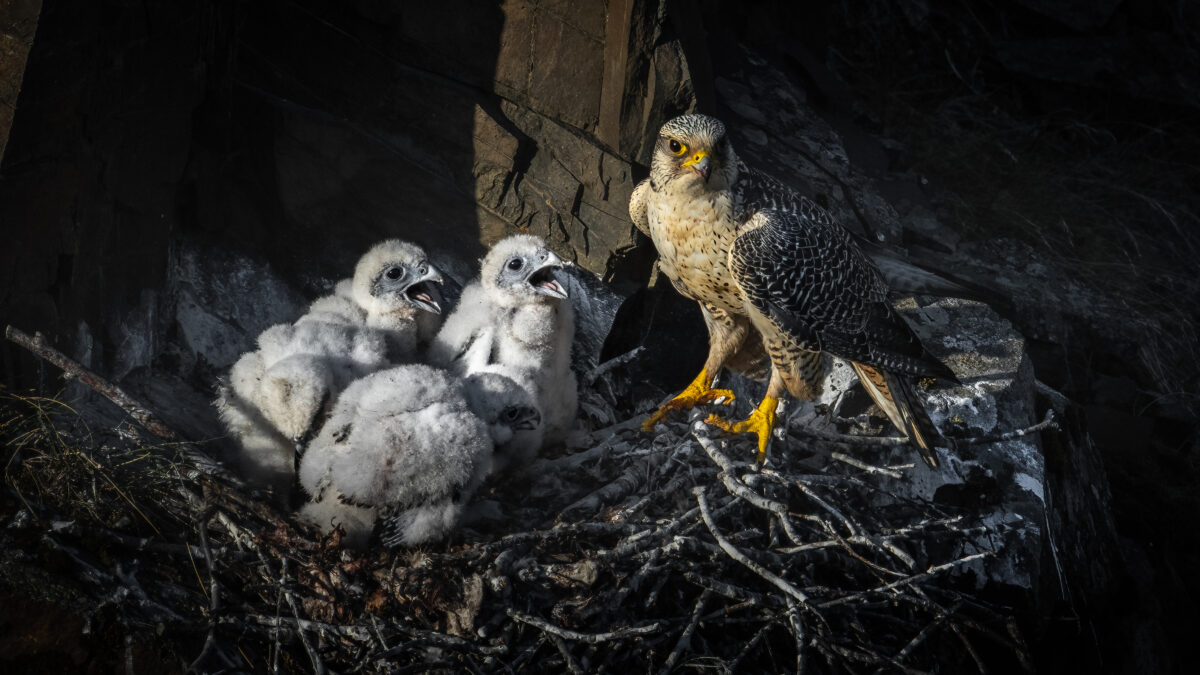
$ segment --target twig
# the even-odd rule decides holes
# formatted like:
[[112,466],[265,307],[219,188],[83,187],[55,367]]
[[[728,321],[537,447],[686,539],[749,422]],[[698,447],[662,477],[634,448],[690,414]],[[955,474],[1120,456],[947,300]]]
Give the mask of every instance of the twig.
[[660,670],[660,675],[667,675],[675,666],[684,651],[690,647],[691,638],[701,619],[705,605],[711,594],[710,590],[704,589],[695,605],[689,622],[677,641],[673,650]]
[[806,661],[805,656],[805,636],[803,624],[798,607],[792,599],[788,598],[787,603],[788,608],[787,611],[788,622],[794,637],[796,648],[796,671],[797,675],[801,675],[805,670]]
[[566,664],[568,671],[577,675],[582,675],[583,671],[578,664],[570,652],[563,638],[555,634],[551,633],[548,637],[556,647],[562,656]]
[[280,580],[280,587],[296,621],[297,632],[313,666],[314,672],[318,675],[323,675],[328,672],[326,665],[310,642],[305,631],[307,622],[301,619],[298,608],[292,593],[287,587],[287,576],[288,558],[284,557],[281,561]]
[[712,517],[705,495],[705,487],[699,486],[693,489],[693,493],[696,497],[704,522],[722,550],[733,559],[742,564],[802,604],[807,606],[808,600],[806,595],[787,581],[747,557],[722,535]]
[[5,337],[59,368],[68,376],[78,380],[104,396],[117,405],[150,432],[163,439],[170,441],[180,441],[179,436],[162,422],[145,407],[139,403],[114,384],[96,374],[49,345],[39,331],[32,337],[9,324],[5,331]]
[[308,631],[341,636],[357,642],[365,643],[371,641],[370,628],[356,625],[336,625],[317,621],[281,616],[268,616],[257,614],[246,614],[238,616],[229,615],[220,617],[219,622],[223,624],[232,624],[244,627],[283,628],[298,631]]
[[644,626],[630,627],[602,633],[582,633],[562,628],[549,623],[541,619],[524,613],[510,607],[506,609],[507,615],[516,621],[531,625],[545,632],[565,639],[592,644],[635,637],[656,632],[661,626],[656,622]]
[[777,516],[785,532],[795,545],[803,544],[803,539],[795,530],[790,520],[788,507],[780,502],[772,500],[754,491],[742,481],[738,479],[734,473],[735,463],[720,451],[712,440],[697,434],[696,438],[704,450],[721,468],[718,476],[731,494],[746,501],[752,505],[769,512]]
[[645,348],[644,346],[639,346],[619,356],[610,359],[590,370],[584,377],[585,384],[589,386],[593,384],[598,378],[614,369],[631,361],[641,354]]
[[901,473],[887,468],[873,466],[860,461],[843,453],[836,451],[830,454],[832,459],[843,462],[871,474],[884,475],[896,479],[900,479],[903,477]]
[[[201,672],[199,667],[207,655],[215,646],[216,617],[220,606],[220,589],[215,572],[215,565],[208,535],[208,518],[206,513],[205,516],[200,518],[198,530],[201,544],[200,548],[204,556],[210,584],[209,595],[209,628],[200,653],[188,667],[187,672]],[[227,666],[232,665],[227,662]]]
[[692,571],[688,571],[683,574],[685,579],[705,589],[739,602],[748,602],[754,605],[765,607],[777,606],[777,601],[774,597],[754,592],[714,578]]
[[834,599],[818,605],[819,609],[824,609],[846,603],[868,594],[878,593],[890,590],[900,586],[913,584],[957,566],[992,555],[988,550],[980,553],[971,555],[954,561],[931,567],[924,572],[856,593]]
[[1055,419],[1055,414],[1053,408],[1049,408],[1042,421],[1027,427],[995,435],[963,439],[955,439],[955,443],[961,445],[970,445],[994,443],[1002,442],[1018,438],[1047,429],[1058,429],[1059,425]]
[[762,641],[767,631],[774,627],[774,624],[768,624],[764,626],[746,643],[733,660],[726,665],[723,672],[732,674],[738,671],[738,667],[743,659]]
[[962,601],[958,600],[949,609],[941,611],[932,622],[928,624],[903,647],[895,657],[895,661],[901,662],[905,659],[938,628],[944,624],[949,618],[955,614],[962,605]]

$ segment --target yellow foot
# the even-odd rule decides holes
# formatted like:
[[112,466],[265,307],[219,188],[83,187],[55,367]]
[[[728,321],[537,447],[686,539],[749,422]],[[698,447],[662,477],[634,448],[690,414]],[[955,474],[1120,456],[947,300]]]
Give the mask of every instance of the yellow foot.
[[744,420],[737,422],[731,422],[714,414],[710,415],[705,421],[707,424],[718,427],[728,434],[745,433],[753,433],[757,435],[757,449],[756,462],[761,466],[765,461],[766,455],[775,421],[775,411],[778,400],[767,396],[751,415]]
[[654,413],[648,417],[641,427],[643,432],[652,432],[658,423],[664,419],[670,412],[687,410],[700,405],[719,401],[725,405],[731,404],[735,397],[731,390],[723,389],[711,389],[711,381],[706,371],[702,369],[699,375],[679,394],[663,405]]

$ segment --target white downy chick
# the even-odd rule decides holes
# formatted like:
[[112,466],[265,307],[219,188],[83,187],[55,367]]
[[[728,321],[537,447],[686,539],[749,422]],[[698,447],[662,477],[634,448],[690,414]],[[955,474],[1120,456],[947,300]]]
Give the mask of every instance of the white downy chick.
[[[381,539],[386,546],[413,545],[440,539],[454,528],[472,494],[490,470],[494,443],[484,412],[473,411],[462,381],[446,372],[423,365],[405,365],[377,372],[354,383],[342,393],[327,424],[304,455],[299,472],[300,483],[313,500],[299,511],[299,517],[326,532],[340,524],[346,531],[348,545],[361,546],[368,540],[377,519],[382,521]],[[501,408],[496,432],[511,441],[513,426],[523,430],[537,412],[514,401],[510,413]]]
[[494,366],[486,366],[484,370],[473,373],[465,379],[466,392],[473,410],[484,420],[494,444],[492,468],[493,473],[509,470],[520,471],[532,463],[542,445],[544,432],[542,425],[542,417],[530,383],[521,383],[506,375]]
[[357,261],[354,278],[339,282],[332,293],[313,302],[308,312],[293,324],[276,324],[259,335],[257,352],[249,354],[231,372],[231,384],[222,387],[216,403],[226,426],[242,447],[237,462],[253,485],[274,487],[278,494],[286,494],[294,477],[296,454],[317,430],[335,396],[352,381],[400,360],[414,359],[420,342],[430,340],[440,321],[441,297],[436,287],[442,279],[421,248],[398,240],[386,240],[374,246]]
[[482,370],[484,366],[500,366],[504,374],[521,383],[530,383],[543,417],[544,442],[560,442],[571,428],[577,412],[577,389],[575,376],[570,367],[570,354],[574,331],[574,315],[564,285],[556,273],[565,265],[539,238],[528,235],[517,235],[497,242],[482,261],[480,279],[465,288],[458,306],[432,344],[429,355],[430,361],[463,375]]
[[413,360],[420,349],[429,344],[441,325],[442,298],[437,287],[443,281],[440,272],[429,262],[427,254],[421,247],[399,240],[394,239],[381,242],[372,247],[358,262],[350,288],[351,298],[365,312],[365,325],[384,331],[388,341],[391,360],[395,363]]
[[295,475],[295,445],[282,435],[264,416],[252,401],[257,400],[264,371],[262,355],[257,351],[245,353],[231,368],[229,381],[220,385],[215,405],[225,427],[238,442],[238,452],[234,459],[237,470],[253,486],[270,489],[281,501],[286,501]]

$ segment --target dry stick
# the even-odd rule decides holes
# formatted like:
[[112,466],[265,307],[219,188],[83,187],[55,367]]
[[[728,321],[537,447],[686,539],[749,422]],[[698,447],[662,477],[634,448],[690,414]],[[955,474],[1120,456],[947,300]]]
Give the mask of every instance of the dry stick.
[[297,623],[297,632],[314,668],[314,672],[318,675],[323,675],[329,671],[320,656],[310,642],[306,633],[298,608],[291,591],[286,588],[287,576],[288,558],[282,557],[281,562],[280,587]]
[[692,489],[698,502],[703,520],[722,550],[736,561],[741,563],[803,605],[808,607],[808,600],[805,594],[785,580],[746,556],[721,534],[711,514],[705,495],[705,489],[701,485]]
[[574,502],[561,510],[560,516],[567,516],[575,511],[595,511],[607,504],[613,503],[636,491],[645,481],[645,467],[640,461],[631,465],[619,476],[614,480]]
[[677,517],[668,523],[653,530],[642,530],[621,540],[616,546],[609,550],[595,552],[592,557],[597,560],[607,560],[624,558],[639,553],[643,550],[650,548],[665,537],[672,536],[684,525],[692,521],[698,513],[698,508],[693,508]]
[[687,626],[681,634],[673,650],[660,670],[660,675],[667,675],[674,667],[684,651],[690,647],[691,638],[696,628],[700,622],[704,607],[711,595],[711,591],[704,589],[695,605],[691,617]]
[[908,437],[892,436],[876,436],[841,434],[805,426],[791,426],[787,429],[790,436],[801,436],[833,444],[847,447],[864,446],[883,446],[892,447],[910,444]]
[[913,584],[935,575],[941,572],[966,563],[992,555],[991,552],[986,551],[981,553],[975,554],[956,560],[929,568],[924,572],[906,577],[890,583],[831,600],[821,604],[817,608],[824,609],[849,602],[858,599],[867,594],[878,593],[890,590],[900,586]]
[[[69,377],[76,379],[107,398],[136,420],[145,429],[161,439],[172,442],[180,442],[184,440],[144,406],[125,393],[121,388],[83,366],[48,344],[39,331],[32,337],[9,324],[5,330],[5,337],[59,368]],[[193,465],[204,472],[229,478],[230,474],[218,463],[196,448],[188,446],[181,448]]]
[[944,624],[948,619],[956,613],[963,603],[961,599],[955,602],[949,609],[944,610],[940,610],[934,620],[927,625],[913,637],[908,644],[907,643],[893,659],[897,662],[902,662],[922,643],[938,628]]
[[[428,630],[394,623],[393,627],[406,632],[416,640],[442,648],[449,649],[461,652],[469,652],[485,656],[489,656],[507,653],[509,649],[506,644],[494,645],[482,645],[463,638],[432,630]],[[387,655],[396,648],[382,652]],[[382,637],[378,637],[380,641],[382,645]]]
[[[208,520],[208,514],[203,514],[199,521],[199,527],[200,547],[206,562],[210,585],[209,598],[209,628],[200,653],[187,668],[187,672],[199,672],[198,667],[209,653],[215,646],[216,617],[220,607],[219,596],[220,590],[215,571],[215,564],[207,530]],[[234,665],[226,660],[226,667],[231,667]]]
[[799,545],[803,543],[803,539],[795,530],[789,518],[789,512],[786,505],[768,498],[754,491],[736,476],[734,462],[721,452],[713,441],[698,434],[695,436],[706,453],[722,468],[718,476],[731,494],[744,500],[752,505],[776,515],[781,523],[784,530],[793,543]]
[[740,663],[762,640],[765,635],[774,625],[773,623],[768,623],[759,630],[743,647],[733,660],[727,664],[724,672],[729,673],[734,673]]
[[176,434],[149,411],[118,387],[79,364],[48,344],[39,331],[32,337],[9,324],[5,331],[5,338],[21,346],[64,371],[70,377],[75,378],[112,401],[150,432],[163,439],[170,441],[177,441],[181,440]]
[[239,616],[225,616],[220,618],[220,623],[227,624],[233,624],[245,627],[285,628],[292,630],[334,634],[358,642],[366,642],[370,640],[370,632],[368,628],[356,625],[345,626],[310,620],[278,616],[268,616],[256,614],[247,614]]
[[802,620],[797,605],[791,598],[787,599],[787,615],[792,632],[795,640],[796,648],[796,671],[797,675],[801,675],[805,670],[806,661],[804,648],[805,646],[805,640]]
[[1003,442],[1041,431],[1048,428],[1055,429],[1059,428],[1053,409],[1048,409],[1042,421],[1031,426],[995,435],[955,440],[955,444],[968,445]]
[[769,607],[777,604],[775,598],[748,590],[724,581],[712,578],[697,572],[685,571],[682,576],[688,581],[704,589],[738,602],[761,607]]
[[585,384],[589,386],[593,384],[599,377],[612,370],[631,361],[641,354],[645,348],[644,346],[639,346],[630,351],[610,359],[590,370],[584,377]]
[[580,675],[584,672],[571,654],[563,638],[552,633],[549,638],[556,647],[562,656],[566,664],[569,671],[574,674]]
[[871,474],[884,475],[896,479],[900,479],[903,477],[901,473],[891,469],[870,465],[840,452],[834,452],[830,454],[832,459],[843,462]]
[[[797,486],[803,493],[836,518],[841,521],[850,533],[851,536],[859,536],[859,532],[852,521],[837,509],[820,497],[802,481],[796,480],[793,484]],[[831,532],[834,536],[838,536],[835,532]]]
[[629,638],[656,632],[661,626],[656,622],[644,626],[630,627],[603,633],[582,633],[562,628],[549,623],[541,619],[516,610],[510,607],[506,609],[507,615],[516,621],[534,626],[546,633],[566,639],[591,644]]

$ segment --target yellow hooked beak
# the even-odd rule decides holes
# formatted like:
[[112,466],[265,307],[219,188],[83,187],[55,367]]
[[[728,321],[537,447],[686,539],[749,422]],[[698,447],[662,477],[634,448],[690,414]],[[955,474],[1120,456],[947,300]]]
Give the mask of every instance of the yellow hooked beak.
[[711,169],[711,159],[706,151],[700,150],[695,153],[691,158],[681,164],[681,166],[691,168],[705,180],[707,180]]

